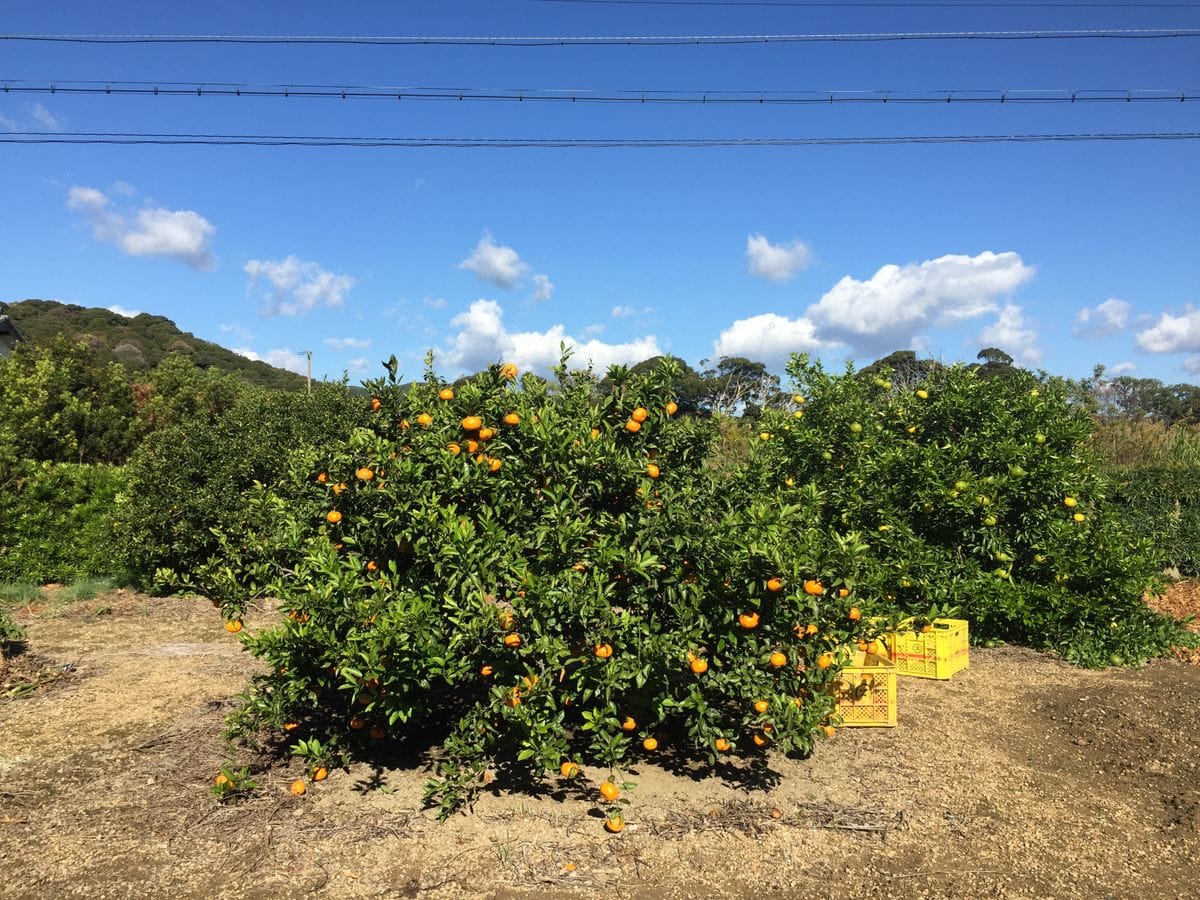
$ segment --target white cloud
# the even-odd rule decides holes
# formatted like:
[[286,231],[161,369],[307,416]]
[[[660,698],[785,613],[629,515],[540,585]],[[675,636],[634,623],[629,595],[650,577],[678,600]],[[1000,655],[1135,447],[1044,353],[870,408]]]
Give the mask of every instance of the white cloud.
[[426,295],[422,300],[423,305],[432,309],[443,309],[447,304],[447,300],[442,297],[434,297],[430,295]]
[[356,278],[327,271],[315,262],[301,260],[292,254],[282,260],[249,260],[244,267],[253,288],[261,278],[269,282],[269,289],[263,298],[262,314],[266,316],[283,315],[291,316],[306,313],[318,307],[336,308],[343,306],[345,295],[356,283]]
[[1129,322],[1130,305],[1127,301],[1111,298],[1092,308],[1083,308],[1078,311],[1075,318],[1074,335],[1081,337],[1100,337],[1112,335],[1124,329]]
[[1016,252],[984,252],[976,256],[948,255],[919,263],[883,266],[866,282],[847,275],[806,311],[806,317],[816,325],[823,340],[842,340],[868,352],[910,345],[915,336],[929,325],[949,325],[997,310],[997,300],[1031,278],[1035,269],[1024,264]]
[[1113,365],[1107,370],[1108,374],[1115,377],[1135,371],[1137,367],[1134,363],[1126,361]]
[[1193,355],[1188,357],[1184,360],[1183,367],[1189,374],[1196,376],[1200,376],[1200,355]]
[[363,357],[358,357],[349,361],[348,366],[351,371],[361,371],[368,368],[370,364],[367,358]]
[[1155,325],[1138,333],[1136,337],[1137,344],[1143,349],[1155,353],[1190,352],[1200,352],[1200,311],[1188,307],[1183,315],[1175,316],[1164,312]]
[[496,244],[489,232],[485,231],[482,237],[471,254],[459,264],[458,268],[474,272],[479,279],[506,289],[512,289],[525,275],[529,269],[528,265],[522,261],[519,255],[513,248]]
[[536,274],[533,276],[534,290],[531,300],[535,302],[544,302],[550,300],[554,292],[555,286],[545,274]]
[[806,318],[791,319],[774,313],[768,313],[734,321],[728,328],[722,331],[714,345],[713,358],[730,357],[743,357],[766,364],[770,368],[781,368],[791,353],[814,351],[827,345],[817,337],[815,325]]
[[108,310],[121,316],[127,318],[132,318],[142,314],[142,311],[128,309],[118,304],[114,304],[107,307]]
[[1006,304],[1000,312],[995,322],[983,329],[976,338],[981,347],[995,347],[1008,353],[1018,364],[1035,366],[1040,365],[1042,358],[1041,352],[1036,346],[1037,334],[1025,320],[1020,306],[1013,304]]
[[368,339],[342,338],[324,338],[323,343],[331,348],[339,350],[350,349],[366,349],[371,346],[372,340]]
[[216,262],[208,243],[216,229],[206,218],[191,210],[169,210],[159,207],[146,207],[137,212],[133,220],[114,209],[110,200],[104,193],[94,188],[77,186],[70,188],[67,207],[85,214],[92,225],[92,235],[97,240],[117,245],[122,251],[131,256],[159,256],[182,261],[197,269],[212,269]]
[[289,370],[298,374],[306,374],[307,368],[307,360],[304,354],[294,352],[286,348],[273,349],[261,355],[249,348],[233,348],[232,352],[251,360],[265,362],[273,366]]
[[16,132],[22,130],[16,120],[13,119],[3,113],[0,113],[0,130],[7,132]]
[[772,244],[761,232],[747,236],[746,254],[748,269],[751,274],[776,282],[784,282],[790,280],[797,272],[805,269],[809,264],[811,256],[809,248],[799,239],[786,243]]
[[560,323],[543,332],[509,332],[503,324],[503,311],[499,303],[493,300],[481,299],[472,303],[467,311],[459,314],[451,320],[451,325],[458,329],[445,356],[449,365],[470,372],[478,371],[499,360],[515,363],[522,370],[545,371],[558,364],[560,357],[560,344],[565,344],[572,350],[571,363],[572,367],[584,367],[590,362],[597,371],[603,371],[613,364],[631,364],[663,353],[656,337],[649,335],[625,343],[611,344],[592,339],[581,341],[567,334]]
[[29,109],[30,115],[47,131],[57,131],[61,130],[61,121],[49,111],[39,102],[34,102]]
[[251,332],[240,323],[224,323],[217,326],[222,333],[232,335],[238,340],[244,342],[248,342],[253,336]]

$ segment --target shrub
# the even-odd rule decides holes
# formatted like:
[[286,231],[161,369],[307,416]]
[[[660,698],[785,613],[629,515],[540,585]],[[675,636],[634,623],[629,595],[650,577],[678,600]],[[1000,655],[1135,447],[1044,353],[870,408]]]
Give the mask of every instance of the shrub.
[[1116,470],[1111,475],[1113,483],[1113,501],[1132,530],[1148,540],[1153,550],[1153,560],[1161,568],[1173,567],[1186,577],[1200,576],[1200,468],[1187,468],[1139,465]]
[[793,412],[767,412],[760,424],[767,439],[753,462],[761,484],[820,491],[820,520],[862,534],[871,555],[863,590],[909,613],[925,614],[933,606],[956,606],[971,621],[975,637],[1006,640],[1055,649],[1073,662],[1098,665],[1161,654],[1180,633],[1173,623],[1147,610],[1141,595],[1156,584],[1154,555],[1148,541],[1125,521],[1109,499],[1109,487],[1085,446],[1092,424],[1086,410],[1068,403],[1067,385],[1014,369],[1006,378],[981,378],[964,367],[938,368],[913,387],[898,391],[882,373],[870,379],[833,376],[801,356],[788,367],[800,393]]
[[26,462],[15,466],[5,489],[0,495],[0,581],[65,582],[88,576],[122,577],[122,569],[113,551],[113,527],[117,493],[123,481],[121,468],[102,464],[40,463]]
[[[632,760],[665,746],[713,764],[727,752],[757,754],[766,746],[803,754],[837,724],[833,699],[826,691],[853,642],[867,633],[870,604],[857,599],[863,549],[858,541],[819,521],[817,491],[754,493],[739,475],[705,465],[716,425],[675,416],[669,384],[679,376],[671,362],[638,377],[614,367],[602,396],[589,373],[567,373],[564,362],[554,383],[526,376],[517,388],[508,367],[495,366],[451,391],[432,371],[409,390],[374,381],[371,426],[297,456],[272,515],[294,511],[284,551],[292,560],[275,585],[287,615],[278,626],[243,640],[270,671],[254,681],[232,726],[241,735],[263,726],[311,735],[293,748],[318,762],[373,743],[423,736],[443,749],[426,797],[445,814],[470,798],[496,767],[517,767],[534,776],[572,777],[582,762],[608,767],[615,786]],[[600,801],[614,823],[621,801],[608,795]]]

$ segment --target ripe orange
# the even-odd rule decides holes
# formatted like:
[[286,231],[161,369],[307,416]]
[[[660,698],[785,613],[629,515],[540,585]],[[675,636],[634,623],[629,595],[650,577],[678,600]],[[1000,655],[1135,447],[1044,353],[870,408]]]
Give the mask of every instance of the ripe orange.
[[348,488],[345,482],[341,482],[334,484],[332,489],[335,495],[335,496],[347,490]]
[[375,474],[371,468],[363,466],[356,470],[356,476],[359,480],[366,481],[371,481],[375,476]]
[[730,742],[724,738],[717,738],[714,744],[716,750],[720,752],[728,752],[731,748]]
[[291,721],[284,723],[283,728],[285,732],[290,732],[295,730],[299,728],[299,723],[294,721]]
[[645,422],[648,416],[648,411],[642,407],[636,407],[630,415],[630,419],[639,423]]
[[803,591],[810,596],[820,596],[824,591],[824,587],[820,581],[813,579],[805,580]]
[[708,664],[706,660],[699,658],[691,660],[690,666],[692,673],[699,675],[705,673],[708,668]]
[[510,412],[504,416],[502,420],[505,425],[512,426],[514,427],[520,425],[520,415],[514,412]]
[[306,793],[306,784],[301,780],[294,780],[290,787],[290,793],[296,796],[300,796]]
[[504,702],[506,706],[513,707],[519,706],[522,702],[519,689],[514,687],[509,693]]
[[763,747],[767,744],[768,740],[764,735],[757,733],[753,735],[753,741],[759,748]]
[[809,623],[805,629],[805,634],[808,636],[814,636],[818,634],[819,630],[817,625],[813,623]]
[[243,624],[241,620],[232,620],[225,623],[225,629],[230,633],[235,634],[241,631],[243,627]]
[[767,590],[773,592],[779,592],[783,587],[783,583],[781,579],[776,577],[773,577],[768,580],[766,584]]
[[852,621],[859,621],[861,618],[861,611],[856,607],[851,607],[848,613],[848,618]]
[[753,707],[756,712],[760,714],[766,713],[769,709],[769,705],[768,701],[761,699],[754,701]]
[[326,515],[326,520],[331,524],[336,524],[340,522],[342,518],[342,514],[336,510],[331,510]]
[[820,669],[827,669],[832,666],[834,659],[833,654],[829,652],[824,652],[819,655],[817,659],[817,664]]
[[785,666],[788,660],[786,654],[780,651],[773,651],[769,658],[769,662],[772,667],[779,668]]
[[625,826],[623,818],[619,813],[616,813],[606,818],[604,827],[608,831],[615,834],[621,832]]
[[831,738],[835,735],[837,730],[834,726],[830,725],[824,725],[823,729],[826,736]]
[[371,727],[370,732],[371,739],[381,740],[386,737],[386,729],[382,726],[376,725]]
[[611,781],[603,781],[599,787],[599,791],[603,798],[610,802],[615,801],[619,796],[620,792],[617,786]]
[[842,598],[848,597],[850,593],[850,589],[843,587],[838,590],[838,596]]
[[377,397],[373,397],[370,402],[371,409],[374,411],[379,411],[382,405],[382,401]]
[[482,426],[482,421],[479,416],[465,416],[461,421],[461,426],[464,431],[478,431]]
[[738,623],[742,628],[747,630],[756,628],[759,624],[759,614],[755,611],[750,613],[743,613],[738,616]]
[[653,737],[647,737],[642,742],[644,749],[651,752],[657,749],[658,745],[657,739]]
[[318,475],[316,479],[318,483],[324,484],[328,481],[328,476],[326,472],[322,471]]
[[491,439],[495,436],[495,429],[488,427],[483,427],[479,429],[479,440],[485,442]]
[[402,430],[407,430],[411,427],[409,421],[406,419],[402,419],[399,424],[399,428]]
[[460,455],[462,449],[459,444],[452,442],[447,445],[447,449],[452,455],[456,456]]
[[577,776],[580,772],[578,765],[570,761],[564,761],[560,766],[560,775],[564,778],[571,779]]
[[477,451],[479,446],[478,442],[472,439],[466,441],[466,449],[469,454],[473,454]]
[[326,779],[328,775],[327,769],[324,767],[318,767],[314,772],[312,776],[313,781],[321,781]]
[[596,645],[594,649],[594,655],[598,658],[603,659],[607,659],[611,657],[613,653],[613,649],[611,645],[606,643]]
[[365,727],[366,723],[364,719],[360,716],[356,715],[349,719],[349,727],[353,730],[360,730]]
[[423,427],[428,427],[432,424],[433,420],[431,415],[423,412],[417,416],[417,423]]
[[518,374],[518,367],[514,364],[510,363],[506,363],[500,366],[499,373],[501,377],[507,380],[514,380]]
[[631,433],[637,433],[641,428],[641,423],[635,420],[631,419],[625,423],[625,429]]
[[214,782],[215,785],[220,786],[231,783],[229,778],[225,774],[221,773],[215,777]]
[[492,675],[494,671],[494,667],[490,665],[483,665],[480,670],[480,675],[484,677],[488,677]]
[[440,400],[447,401],[454,399],[454,391],[450,388],[447,387],[440,390],[438,395]]
[[669,401],[665,406],[665,410],[669,416],[673,416],[678,410],[678,404],[674,401]]
[[660,468],[655,464],[651,463],[646,465],[646,473],[649,478],[656,479],[660,476]]
[[492,458],[489,462],[488,467],[490,472],[496,472],[502,467],[502,463],[500,459]]
[[626,731],[632,731],[636,729],[636,721],[631,717],[627,716],[622,723],[621,728]]
[[522,639],[520,635],[515,633],[506,634],[503,640],[504,646],[511,648],[515,648],[520,647],[522,643]]
[[374,572],[378,570],[378,565],[374,560],[367,562],[366,569],[370,572]]

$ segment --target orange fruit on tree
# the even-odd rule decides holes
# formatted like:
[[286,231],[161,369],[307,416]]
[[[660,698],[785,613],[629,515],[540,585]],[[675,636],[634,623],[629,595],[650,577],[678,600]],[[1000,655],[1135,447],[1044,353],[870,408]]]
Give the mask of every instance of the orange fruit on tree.
[[627,716],[623,721],[621,726],[624,731],[632,731],[637,728],[636,721],[631,717]]
[[241,631],[243,627],[243,624],[241,620],[232,620],[225,623],[225,629],[230,633],[235,634]]
[[519,414],[511,412],[504,416],[502,420],[505,425],[514,427],[519,425],[521,420]]
[[615,783],[606,780],[600,784],[599,791],[603,798],[610,802],[615,801],[619,796],[620,792]]
[[452,442],[448,444],[446,449],[453,455],[456,456],[460,455],[462,449],[459,444]]
[[460,423],[463,430],[468,432],[479,430],[483,425],[481,418],[477,416],[471,415],[463,418]]
[[489,471],[493,473],[498,471],[502,466],[502,461],[496,458],[492,458],[488,464]]
[[843,587],[838,590],[838,596],[841,598],[849,597],[850,591],[847,587]]
[[285,732],[290,732],[295,730],[299,728],[299,723],[294,721],[291,721],[284,723],[283,728]]
[[718,738],[714,743],[715,749],[720,752],[728,752],[731,748],[730,742],[724,738]]
[[355,715],[349,719],[349,727],[353,730],[360,730],[365,727],[366,723],[362,716]]
[[836,733],[837,729],[831,725],[826,725],[822,727],[824,732],[827,737],[833,737]]
[[786,654],[780,651],[775,651],[770,654],[769,662],[772,667],[779,668],[785,666],[788,660]]
[[834,659],[833,653],[825,652],[819,655],[817,659],[817,664],[820,669],[827,669],[832,666]]
[[504,646],[511,648],[515,648],[520,647],[522,643],[522,639],[520,635],[515,633],[506,634],[503,640]]
[[803,591],[810,596],[820,596],[824,591],[824,587],[820,581],[813,579],[805,580]]
[[501,377],[507,380],[514,380],[518,374],[518,367],[514,364],[510,363],[506,363],[500,366],[499,373]]
[[374,411],[379,411],[382,405],[382,401],[377,397],[373,397],[370,402],[371,409]]
[[852,621],[859,621],[861,618],[861,611],[856,607],[851,607],[848,613],[848,618]]
[[417,416],[417,423],[423,427],[428,427],[432,424],[433,420],[431,415],[423,412]]
[[611,833],[619,833],[624,829],[625,825],[623,818],[619,813],[614,813],[606,818],[604,828]]
[[356,470],[356,476],[359,480],[366,481],[372,480],[375,476],[374,471],[368,467],[363,466]]
[[564,761],[560,766],[560,774],[563,778],[570,779],[575,778],[579,773],[579,766],[573,762],[569,761]]
[[593,441],[600,437],[600,431],[596,428],[592,428],[590,432],[590,437]]
[[603,659],[607,659],[611,657],[613,653],[613,649],[611,645],[604,643],[603,644],[599,644],[594,647],[594,655],[598,658]]
[[327,769],[323,766],[317,768],[313,773],[312,777],[313,781],[321,781],[326,779],[328,775]]
[[399,428],[402,430],[407,430],[411,427],[410,422],[406,419],[402,419],[399,423]]
[[665,406],[665,410],[669,416],[673,416],[678,410],[678,404],[674,401],[669,401]]
[[478,442],[472,439],[467,440],[465,445],[466,449],[469,454],[474,454],[478,450],[479,444]]
[[693,673],[699,675],[704,673],[708,670],[708,665],[707,661],[701,658],[695,658],[690,663],[690,668]]
[[767,590],[773,592],[777,592],[781,591],[783,587],[783,583],[781,579],[777,577],[775,577],[768,579],[766,586]]
[[484,677],[490,677],[494,672],[494,667],[490,665],[485,665],[480,668],[480,675]]
[[809,623],[805,628],[805,632],[806,636],[814,636],[818,634],[819,630],[817,625],[813,623]]
[[318,483],[324,484],[328,481],[328,476],[326,472],[323,471],[318,474],[316,479]]
[[488,427],[481,427],[478,434],[479,440],[485,442],[492,439],[495,435],[495,429]]
[[759,748],[764,747],[768,743],[768,739],[763,735],[757,733],[753,735],[753,741]]
[[656,738],[652,737],[648,737],[643,740],[642,744],[645,750],[650,751],[656,750],[658,746],[658,742]]
[[290,792],[292,795],[299,796],[305,794],[307,789],[305,783],[301,780],[294,780],[290,787]]
[[756,712],[760,714],[763,714],[767,712],[769,708],[769,702],[763,699],[759,699],[754,702],[753,707]]
[[340,493],[345,492],[348,488],[345,482],[340,482],[334,485],[333,485],[332,489],[335,495],[339,495]]
[[440,390],[438,395],[440,400],[449,401],[454,398],[454,391],[448,387]]
[[641,428],[641,423],[635,420],[631,419],[625,423],[625,429],[631,433],[637,433]]
[[759,615],[757,612],[741,613],[738,618],[738,622],[741,627],[748,630],[756,628],[759,624]]
[[636,407],[630,415],[630,419],[639,423],[645,422],[648,416],[648,411],[642,407]]
[[325,517],[327,522],[331,524],[336,524],[340,522],[342,518],[342,514],[337,510],[330,510]]
[[367,562],[366,569],[370,572],[374,572],[378,570],[378,565],[374,560]]
[[646,467],[646,473],[649,478],[656,479],[660,476],[660,469],[655,463],[649,463]]

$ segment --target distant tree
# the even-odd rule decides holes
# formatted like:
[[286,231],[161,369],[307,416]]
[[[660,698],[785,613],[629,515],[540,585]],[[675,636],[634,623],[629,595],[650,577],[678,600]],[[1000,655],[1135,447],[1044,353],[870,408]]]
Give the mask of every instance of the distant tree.
[[765,364],[740,357],[720,357],[715,367],[706,369],[702,374],[706,389],[702,407],[708,411],[725,415],[741,414],[745,418],[755,419],[763,408],[780,404],[784,397],[780,387],[780,378],[767,370]]
[[1155,378],[1140,378],[1124,375],[1105,381],[1098,381],[1096,388],[1101,414],[1113,417],[1153,421],[1169,424],[1179,422],[1194,423],[1200,421],[1200,386],[1188,384],[1167,385]]
[[984,360],[983,364],[975,367],[978,376],[983,378],[996,377],[1008,377],[1022,370],[1015,366],[1013,357],[1001,349],[993,347],[989,347],[980,350],[976,358]]
[[919,359],[913,350],[896,350],[866,366],[857,373],[861,377],[872,378],[880,375],[886,371],[890,371],[892,381],[902,387],[912,387],[922,382],[929,373],[939,368],[940,364],[932,359]]

